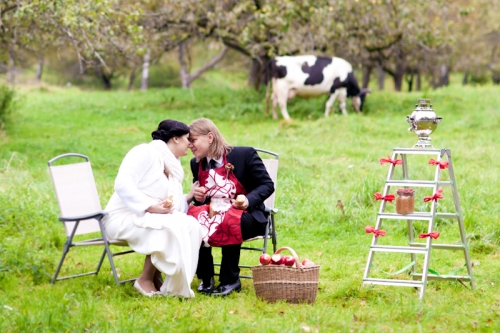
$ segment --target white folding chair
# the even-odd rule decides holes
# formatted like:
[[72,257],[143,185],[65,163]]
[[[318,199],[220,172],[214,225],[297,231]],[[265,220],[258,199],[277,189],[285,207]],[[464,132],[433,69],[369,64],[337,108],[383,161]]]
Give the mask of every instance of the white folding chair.
[[[67,239],[64,245],[62,256],[52,280],[53,285],[56,281],[88,275],[98,274],[104,259],[107,254],[114,277],[117,284],[134,281],[135,279],[120,281],[112,257],[135,252],[132,250],[112,253],[109,245],[128,246],[125,241],[107,239],[102,220],[108,213],[102,210],[91,167],[88,157],[80,154],[70,153],[55,157],[48,162],[50,172],[60,210],[59,221],[63,222],[66,232]],[[83,247],[86,246],[104,246],[100,260],[95,271],[57,278],[67,254],[72,247]],[[89,237],[96,232],[100,233],[101,237],[74,242],[73,238],[77,235],[85,235]],[[86,160],[82,162],[70,163],[54,165],[54,162],[61,160],[65,161],[76,159],[74,158]]]

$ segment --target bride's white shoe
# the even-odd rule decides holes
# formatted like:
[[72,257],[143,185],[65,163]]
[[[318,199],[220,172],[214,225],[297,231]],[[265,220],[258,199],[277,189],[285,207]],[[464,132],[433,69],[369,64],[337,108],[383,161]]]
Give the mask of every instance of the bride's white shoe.
[[156,291],[147,292],[144,290],[142,288],[138,282],[138,280],[137,279],[134,283],[133,287],[138,290],[141,294],[147,297],[151,297],[160,293]]

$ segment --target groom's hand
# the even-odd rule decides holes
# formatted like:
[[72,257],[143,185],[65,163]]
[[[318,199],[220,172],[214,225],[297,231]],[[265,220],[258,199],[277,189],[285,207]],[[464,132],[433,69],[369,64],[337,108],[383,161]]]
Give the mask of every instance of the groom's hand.
[[236,201],[233,202],[232,206],[237,209],[244,210],[246,210],[248,208],[249,204],[248,200],[245,196],[244,201],[240,202],[236,200]]
[[194,197],[196,201],[200,202],[204,202],[205,198],[206,190],[206,188],[202,186],[196,186],[198,187],[194,187]]

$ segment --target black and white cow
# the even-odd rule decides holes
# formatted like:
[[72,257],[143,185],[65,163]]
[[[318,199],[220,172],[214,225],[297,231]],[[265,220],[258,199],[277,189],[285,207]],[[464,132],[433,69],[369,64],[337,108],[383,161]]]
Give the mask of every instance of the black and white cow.
[[330,109],[337,97],[339,100],[341,109],[343,114],[347,116],[346,105],[346,101],[347,97],[353,97],[352,101],[355,108],[358,112],[362,111],[364,100],[369,90],[367,89],[360,89],[357,80],[353,74],[353,70],[351,64],[345,60],[337,57],[318,57],[311,55],[304,55],[300,56],[279,56],[269,61],[267,69],[268,71],[268,78],[272,83],[272,103],[273,118],[277,120],[276,105],[279,105],[284,119],[289,120],[290,118],[287,109],[287,102],[291,99],[296,96],[308,98],[324,94],[330,94],[326,103],[325,116],[329,115]]

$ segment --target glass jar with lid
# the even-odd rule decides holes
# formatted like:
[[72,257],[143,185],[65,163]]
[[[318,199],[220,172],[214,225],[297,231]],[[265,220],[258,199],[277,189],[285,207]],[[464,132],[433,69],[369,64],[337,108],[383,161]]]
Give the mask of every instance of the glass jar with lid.
[[396,213],[404,215],[414,213],[414,189],[405,188],[403,189],[399,189],[396,191],[397,195],[396,202]]

